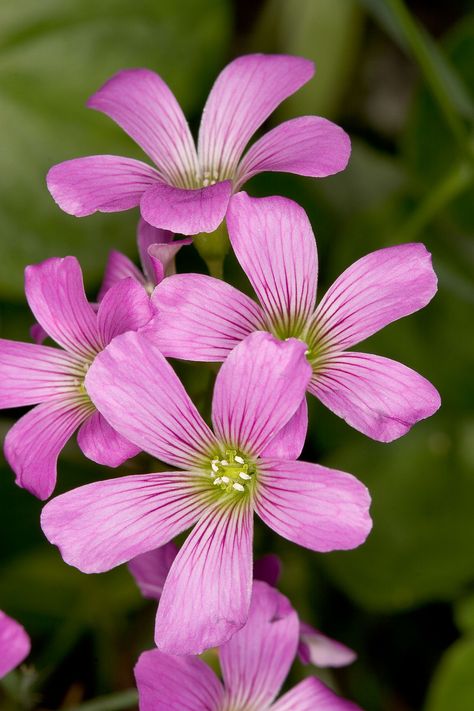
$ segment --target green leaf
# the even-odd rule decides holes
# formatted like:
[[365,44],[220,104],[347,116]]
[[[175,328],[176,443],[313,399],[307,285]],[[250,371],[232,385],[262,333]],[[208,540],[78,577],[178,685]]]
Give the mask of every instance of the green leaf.
[[431,683],[424,711],[467,711],[474,708],[474,639],[461,639],[449,648],[444,655]]

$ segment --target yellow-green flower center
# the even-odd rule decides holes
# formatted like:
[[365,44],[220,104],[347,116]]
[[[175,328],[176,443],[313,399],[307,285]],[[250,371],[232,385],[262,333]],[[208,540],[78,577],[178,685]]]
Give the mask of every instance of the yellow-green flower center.
[[255,472],[255,467],[250,463],[239,453],[235,450],[226,450],[225,457],[221,459],[217,458],[211,460],[210,467],[210,475],[213,481],[213,485],[228,493],[233,491],[243,493],[247,490],[251,483]]

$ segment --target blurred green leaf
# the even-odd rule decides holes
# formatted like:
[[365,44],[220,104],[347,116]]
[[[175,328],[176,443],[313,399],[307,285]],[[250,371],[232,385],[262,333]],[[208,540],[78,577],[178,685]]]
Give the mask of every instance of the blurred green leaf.
[[470,594],[462,598],[455,603],[454,610],[455,621],[458,627],[465,633],[474,634],[474,594]]
[[462,639],[453,645],[444,655],[432,681],[424,711],[470,711],[474,706],[474,639]]

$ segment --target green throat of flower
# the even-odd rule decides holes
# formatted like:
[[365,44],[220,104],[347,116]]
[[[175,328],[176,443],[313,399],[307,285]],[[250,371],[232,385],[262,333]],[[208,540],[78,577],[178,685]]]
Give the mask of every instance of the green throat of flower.
[[227,493],[235,492],[239,494],[243,494],[250,489],[254,482],[255,466],[249,462],[239,453],[235,450],[226,450],[224,458],[221,459],[217,458],[212,459],[210,465],[210,475],[214,486]]

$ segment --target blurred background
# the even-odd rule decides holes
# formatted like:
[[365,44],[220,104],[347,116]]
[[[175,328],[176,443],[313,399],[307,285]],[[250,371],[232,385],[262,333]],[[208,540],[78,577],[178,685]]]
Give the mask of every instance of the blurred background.
[[[354,152],[346,172],[323,181],[279,174],[259,176],[245,187],[253,195],[281,194],[295,199],[308,211],[316,233],[319,251],[321,292],[349,264],[373,249],[402,242],[422,240],[433,254],[440,292],[426,309],[385,329],[363,347],[403,362],[430,378],[444,398],[440,412],[391,445],[378,444],[353,431],[312,399],[310,432],[304,458],[351,471],[368,485],[373,497],[374,530],[365,546],[355,551],[328,555],[313,554],[257,529],[256,552],[275,551],[283,560],[282,588],[306,620],[358,651],[358,662],[336,673],[321,672],[325,680],[368,711],[472,711],[474,704],[474,447],[473,321],[474,17],[469,1],[335,0],[121,0],[2,0],[0,7],[0,308],[2,337],[27,340],[32,319],[23,297],[23,266],[50,256],[76,255],[82,263],[91,300],[96,295],[109,248],[119,248],[135,258],[136,212],[76,219],[59,211],[46,190],[45,175],[50,165],[80,155],[109,152],[142,158],[135,144],[107,118],[85,108],[85,99],[119,68],[138,66],[153,68],[170,84],[196,131],[204,101],[217,73],[236,55],[252,51],[294,53],[316,61],[317,76],[273,115],[271,125],[300,114],[319,114],[335,120],[350,133]],[[101,576],[86,576],[67,566],[44,539],[39,526],[40,502],[14,485],[12,474],[3,462],[0,480],[0,608],[22,621],[34,640],[27,667],[8,678],[0,689],[0,709],[135,709],[132,668],[140,651],[151,646],[155,605],[142,599],[125,567]],[[73,442],[61,456],[59,492],[110,474],[84,459]],[[176,364],[197,404],[205,411],[213,370],[205,366]],[[192,246],[179,253],[178,270],[206,272],[205,266]],[[249,287],[231,254],[226,259],[226,278],[242,289]],[[290,683],[316,671],[295,663]],[[3,435],[19,412],[2,412],[1,429]],[[126,466],[136,472],[146,464],[139,459]]]

